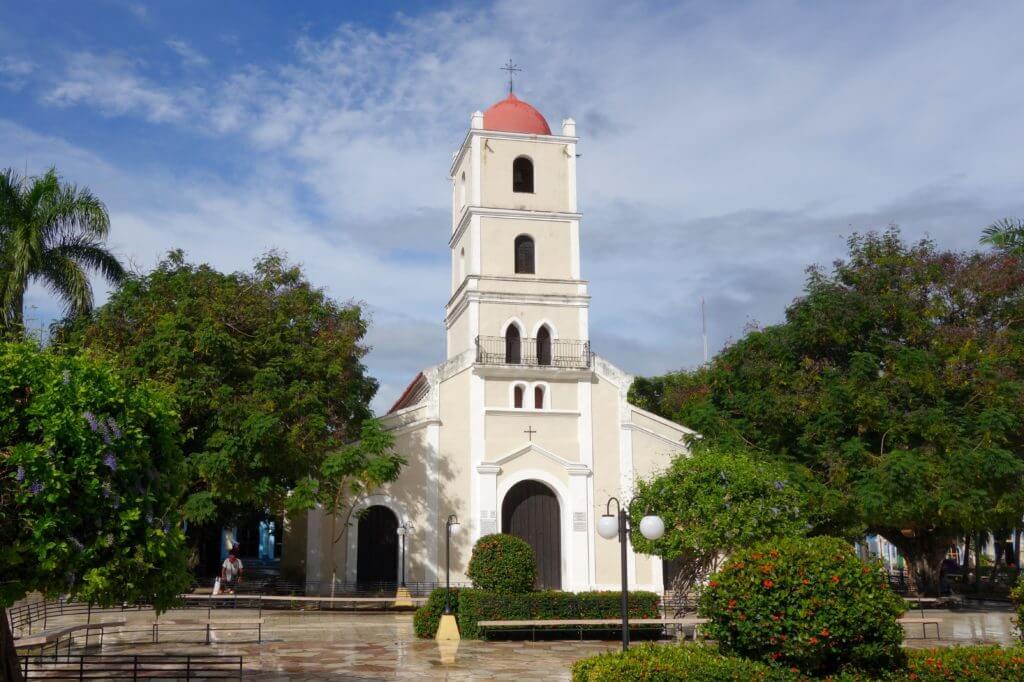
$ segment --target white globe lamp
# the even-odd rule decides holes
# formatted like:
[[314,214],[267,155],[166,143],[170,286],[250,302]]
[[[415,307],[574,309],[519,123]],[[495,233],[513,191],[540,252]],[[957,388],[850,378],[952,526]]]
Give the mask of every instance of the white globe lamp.
[[659,516],[653,515],[647,515],[642,518],[640,524],[640,530],[642,535],[647,539],[652,541],[659,539],[664,535],[665,529],[664,521]]
[[618,519],[614,516],[609,514],[605,514],[598,520],[598,532],[604,539],[614,539],[618,534]]

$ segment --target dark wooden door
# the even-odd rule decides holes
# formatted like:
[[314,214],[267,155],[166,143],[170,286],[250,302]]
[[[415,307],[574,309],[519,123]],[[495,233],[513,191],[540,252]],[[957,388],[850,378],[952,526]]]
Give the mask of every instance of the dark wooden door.
[[386,507],[377,505],[368,508],[360,517],[358,523],[357,572],[357,582],[365,584],[380,583],[397,583],[398,551],[398,538],[397,533],[398,521],[394,513]]
[[502,531],[521,538],[530,544],[536,554],[538,569],[536,585],[537,589],[561,589],[561,555],[559,503],[553,491],[545,485],[537,481],[523,481],[512,487],[506,495],[502,504]]

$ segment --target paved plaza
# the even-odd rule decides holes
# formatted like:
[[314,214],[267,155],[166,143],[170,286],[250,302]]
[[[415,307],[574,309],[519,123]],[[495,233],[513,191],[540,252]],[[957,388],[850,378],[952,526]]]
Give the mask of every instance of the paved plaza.
[[[435,679],[440,680],[570,680],[570,666],[578,659],[620,647],[617,641],[464,641],[455,646],[441,646],[434,641],[415,639],[410,613],[347,613],[263,611],[265,622],[262,644],[252,641],[254,632],[215,631],[213,645],[199,643],[204,634],[198,632],[161,634],[159,645],[150,643],[146,624],[152,620],[152,613],[128,613],[127,633],[108,635],[103,648],[105,653],[155,653],[228,654],[244,656],[247,680],[299,680],[318,679],[349,680]],[[1011,612],[1007,609],[962,609],[955,611],[925,610],[926,616],[940,618],[942,641],[934,639],[934,628],[928,626],[929,639],[920,639],[920,628],[908,628],[908,647],[979,643],[1012,644]],[[258,612],[240,609],[215,611],[215,619],[255,618]],[[196,619],[199,614],[196,610],[171,611],[160,619]]]

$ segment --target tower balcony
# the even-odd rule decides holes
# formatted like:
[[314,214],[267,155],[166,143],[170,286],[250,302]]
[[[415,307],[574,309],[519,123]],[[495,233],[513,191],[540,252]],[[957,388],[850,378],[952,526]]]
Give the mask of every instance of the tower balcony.
[[563,368],[572,369],[590,369],[592,361],[589,341],[574,339],[541,339],[524,337],[478,336],[476,340],[477,354],[477,364],[496,365]]

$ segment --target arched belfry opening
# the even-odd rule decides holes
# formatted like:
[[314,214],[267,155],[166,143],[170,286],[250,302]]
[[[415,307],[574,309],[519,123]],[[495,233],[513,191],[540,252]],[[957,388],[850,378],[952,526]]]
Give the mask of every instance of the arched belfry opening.
[[535,274],[535,252],[534,241],[529,235],[521,235],[516,238],[514,243],[515,257],[514,270],[516,274]]
[[506,494],[502,502],[502,532],[522,538],[533,548],[537,559],[537,577],[535,585],[538,589],[561,589],[561,549],[560,506],[557,496],[547,485],[535,480],[526,480],[513,485]]
[[381,505],[375,505],[368,508],[359,516],[358,525],[357,564],[356,579],[357,583],[368,585],[391,584],[397,583],[398,559],[398,518],[389,508]]
[[510,324],[505,333],[505,364],[521,364],[521,336],[518,327],[514,324]]
[[528,157],[520,156],[515,159],[513,163],[513,192],[518,193],[534,193],[534,169],[532,161]]
[[539,365],[551,365],[552,358],[551,347],[551,334],[547,325],[542,325],[537,332],[536,337],[536,345],[537,361]]

